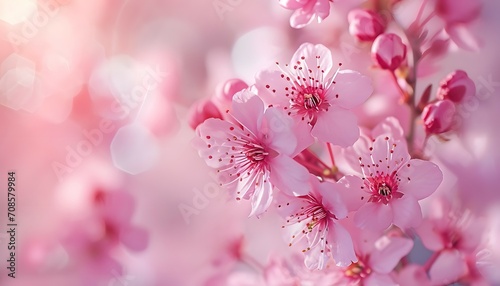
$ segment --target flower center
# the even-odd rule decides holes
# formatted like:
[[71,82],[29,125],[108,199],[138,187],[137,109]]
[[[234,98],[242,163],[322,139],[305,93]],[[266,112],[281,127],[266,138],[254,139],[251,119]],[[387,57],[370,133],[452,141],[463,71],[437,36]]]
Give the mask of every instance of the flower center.
[[247,159],[253,162],[258,162],[262,161],[266,158],[269,153],[265,151],[263,147],[259,145],[253,144],[252,146],[248,146],[250,147],[246,150],[245,155]]
[[371,194],[371,196],[368,201],[377,203],[380,202],[384,204],[388,204],[391,199],[396,198],[401,198],[404,194],[398,191],[398,179],[397,175],[394,171],[392,174],[379,174],[373,177],[365,178],[365,185],[368,189]]
[[344,275],[349,278],[355,280],[365,278],[371,273],[371,269],[368,267],[366,267],[364,263],[360,260],[358,262],[354,262],[349,265],[344,272]]
[[383,196],[387,196],[391,195],[392,192],[390,187],[385,183],[387,182],[384,182],[380,184],[378,188],[378,193]]
[[304,101],[303,99],[304,108],[309,109],[314,109],[319,110],[319,107],[322,101],[320,97],[317,93],[306,93],[303,95]]

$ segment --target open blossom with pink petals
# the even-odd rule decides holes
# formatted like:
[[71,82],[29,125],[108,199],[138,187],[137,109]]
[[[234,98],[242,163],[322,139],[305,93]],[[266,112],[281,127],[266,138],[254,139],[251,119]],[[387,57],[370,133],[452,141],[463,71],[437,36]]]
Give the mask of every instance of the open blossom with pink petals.
[[339,193],[348,191],[342,184],[327,182],[320,182],[316,177],[311,175],[310,181],[312,186],[312,190],[309,194],[297,197],[289,197],[284,195],[279,198],[278,208],[282,216],[286,218],[286,225],[290,227],[291,237],[290,246],[303,239],[307,240],[303,251],[306,255],[305,262],[306,266],[311,269],[325,269],[330,253],[338,266],[348,266],[352,261],[356,261],[351,236],[343,226],[337,221],[347,217],[347,209]]
[[[367,77],[355,71],[349,70],[338,70],[332,75],[333,60],[330,50],[324,46],[305,43],[300,46],[293,56],[291,62],[283,67],[278,66],[280,70],[265,70],[257,75],[256,84],[259,94],[269,105],[282,107],[298,124],[305,126],[305,131],[322,141],[346,147],[353,144],[359,137],[359,130],[356,117],[350,110],[366,101],[373,91],[371,80]],[[301,138],[310,134],[302,134]]]
[[309,24],[317,17],[319,23],[329,15],[330,11],[330,2],[333,2],[333,0],[279,0],[279,4],[286,9],[295,10],[290,19],[290,25],[294,28],[301,28]]
[[347,195],[350,210],[357,210],[354,217],[355,224],[362,229],[368,229],[376,231],[383,231],[393,224],[403,229],[418,226],[422,219],[422,213],[418,201],[427,197],[433,193],[441,183],[443,176],[438,166],[431,162],[418,159],[410,159],[407,147],[406,141],[393,139],[388,136],[379,136],[374,141],[372,145],[365,153],[359,154],[359,164],[362,174],[362,178],[354,176],[347,176],[340,180],[350,186],[350,191]]
[[429,269],[431,281],[435,284],[456,282],[459,279],[471,279],[477,271],[474,260],[477,252],[480,248],[483,237],[485,225],[483,221],[473,216],[471,212],[452,205],[443,200],[439,200],[433,205],[432,212],[416,230],[425,247],[435,252],[435,259]]
[[273,186],[291,195],[303,195],[309,192],[309,176],[306,168],[299,164],[291,158],[295,155],[297,140],[292,131],[292,124],[289,118],[278,109],[274,108],[265,108],[261,99],[250,92],[246,90],[236,94],[233,100],[232,113],[235,123],[212,118],[207,120],[196,129],[199,139],[196,143],[200,155],[210,167],[217,169],[221,184],[227,187],[238,200],[243,199],[252,200],[252,210],[250,215],[258,215],[264,212],[272,202]]
[[398,264],[400,260],[410,252],[413,246],[413,241],[408,238],[396,236],[383,236],[374,241],[368,240],[359,234],[355,240],[355,247],[358,260],[342,270],[344,274],[343,279],[350,285],[392,285],[397,286],[397,284],[390,275]]

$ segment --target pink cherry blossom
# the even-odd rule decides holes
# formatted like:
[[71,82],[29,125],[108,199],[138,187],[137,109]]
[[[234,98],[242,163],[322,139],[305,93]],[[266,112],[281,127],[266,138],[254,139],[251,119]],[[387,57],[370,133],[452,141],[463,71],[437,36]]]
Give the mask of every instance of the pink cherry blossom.
[[294,28],[300,29],[309,24],[317,17],[319,23],[329,15],[330,11],[330,2],[333,2],[333,0],[279,0],[279,4],[286,9],[295,10],[290,19],[290,25]]
[[324,269],[331,254],[337,266],[348,266],[352,261],[356,261],[351,236],[343,226],[337,222],[347,216],[347,209],[341,198],[340,193],[347,191],[342,184],[327,182],[320,182],[316,177],[311,175],[310,181],[312,186],[312,190],[309,194],[297,197],[281,196],[278,201],[278,208],[282,216],[286,218],[286,225],[290,228],[291,236],[290,247],[298,241],[305,240],[305,246],[303,250],[306,256],[305,261],[306,266],[310,269]]
[[425,129],[427,134],[438,134],[443,133],[450,130],[453,124],[455,112],[455,106],[451,100],[440,100],[436,102],[428,105],[423,109],[422,114],[422,118]]
[[217,118],[222,119],[222,115],[216,105],[210,100],[202,99],[191,106],[188,116],[188,123],[191,128],[195,129],[199,125],[209,118]]
[[451,283],[461,279],[476,279],[479,275],[475,265],[475,261],[476,253],[481,249],[485,224],[477,218],[469,211],[456,206],[451,205],[442,199],[436,201],[430,214],[416,230],[424,245],[428,249],[434,251],[434,255],[429,264],[429,272],[432,283]]
[[[368,243],[364,241],[360,241],[363,236],[357,236],[357,240],[355,239],[356,252],[358,260],[347,267],[343,269],[344,275],[344,279],[350,281],[351,285],[398,285],[393,279],[390,274],[395,268],[403,257],[409,253],[413,246],[413,240],[404,237],[392,236],[383,236],[373,242],[368,240]],[[366,244],[363,246],[360,244]]]
[[470,79],[465,71],[460,70],[456,70],[445,77],[440,83],[439,88],[437,92],[437,98],[441,100],[448,99],[456,103],[459,103],[475,95],[476,93],[476,87],[474,81]]
[[350,34],[356,38],[361,41],[372,41],[379,35],[384,32],[385,28],[385,22],[380,15],[372,11],[368,10],[359,9],[355,9],[350,11],[348,15],[349,25],[349,30]]
[[[353,144],[359,138],[359,130],[356,117],[350,110],[364,102],[371,94],[373,89],[369,78],[351,70],[336,71],[332,76],[331,73],[333,65],[332,55],[325,46],[306,43],[300,46],[293,56],[290,64],[286,64],[283,68],[277,63],[280,70],[264,70],[257,75],[256,84],[259,94],[269,105],[282,107],[299,125],[307,125],[306,130],[310,130],[310,134],[322,141],[346,147]],[[311,136],[302,133],[301,137]]]
[[306,169],[291,158],[295,155],[297,140],[292,132],[290,119],[277,108],[265,108],[261,99],[245,89],[233,97],[232,114],[236,123],[215,119],[208,119],[196,129],[199,139],[196,143],[200,155],[210,167],[217,169],[221,185],[226,186],[237,200],[244,199],[252,201],[252,210],[250,215],[260,215],[270,206],[273,196],[273,186],[289,194],[307,194],[309,190],[308,173]]
[[431,195],[441,183],[443,176],[438,166],[431,162],[418,159],[411,159],[407,149],[406,141],[392,139],[388,136],[378,136],[366,152],[359,154],[359,164],[362,174],[362,178],[355,176],[347,176],[340,180],[350,187],[350,192],[344,195],[351,198],[345,200],[350,202],[348,206],[350,210],[359,208],[355,214],[354,221],[358,227],[375,231],[383,231],[393,224],[403,229],[418,226],[422,219],[422,213],[418,201]]
[[381,68],[387,70],[393,71],[397,69],[404,62],[406,58],[407,48],[398,35],[391,33],[385,33],[378,36],[375,40],[372,46],[371,53],[373,61]]

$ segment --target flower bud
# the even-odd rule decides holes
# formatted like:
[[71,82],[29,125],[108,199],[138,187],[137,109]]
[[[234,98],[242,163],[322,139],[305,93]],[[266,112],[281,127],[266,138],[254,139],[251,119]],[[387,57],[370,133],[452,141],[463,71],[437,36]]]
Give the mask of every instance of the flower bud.
[[480,14],[481,8],[481,1],[475,0],[462,1],[452,0],[438,0],[436,3],[436,13],[449,25],[461,23],[467,23],[475,19]]
[[219,86],[218,87],[214,97],[214,100],[219,103],[227,103],[231,104],[232,100],[234,94],[244,89],[248,88],[248,86],[245,82],[240,79],[234,78],[236,79],[230,79],[228,80],[223,84]]
[[456,70],[443,79],[440,83],[437,93],[437,98],[441,100],[446,99],[450,100],[456,103],[463,101],[465,97],[475,96],[476,90],[475,83],[468,77],[467,73],[461,70]]
[[425,129],[427,134],[438,134],[443,133],[450,130],[452,126],[453,122],[453,117],[455,113],[455,106],[453,102],[449,100],[441,100],[434,103],[427,105],[424,109],[422,113],[422,117]]
[[223,119],[222,115],[216,105],[210,100],[203,99],[194,103],[191,107],[189,111],[187,119],[189,125],[192,129],[196,129],[197,126],[202,123],[207,119],[212,118],[216,118]]
[[386,33],[378,36],[375,40],[372,46],[371,52],[372,58],[374,61],[380,68],[393,71],[395,70],[402,64],[406,57],[406,46],[398,35],[390,33]]
[[385,28],[385,21],[376,13],[372,11],[360,9],[353,9],[348,15],[349,27],[349,31],[351,35],[355,37],[361,41],[372,41],[379,35],[384,32]]

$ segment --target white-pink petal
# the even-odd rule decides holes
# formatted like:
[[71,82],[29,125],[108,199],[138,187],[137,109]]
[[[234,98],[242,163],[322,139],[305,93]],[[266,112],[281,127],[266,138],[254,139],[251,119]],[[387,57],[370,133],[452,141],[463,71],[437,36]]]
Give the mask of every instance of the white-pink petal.
[[392,210],[390,206],[379,203],[366,203],[355,213],[354,217],[354,221],[355,225],[362,229],[365,229],[380,232],[386,230],[391,224],[393,219],[393,215]]
[[375,242],[375,248],[372,252],[369,258],[369,265],[375,272],[383,274],[387,274],[391,272],[396,266],[402,258],[410,252],[413,246],[413,240],[401,237],[392,237],[384,236]]
[[357,118],[352,112],[341,108],[331,107],[328,111],[322,112],[318,115],[317,121],[313,128],[311,134],[323,142],[329,142],[335,145],[338,145],[342,147],[347,147],[354,144],[359,137],[360,132],[357,123]]
[[412,159],[399,170],[398,174],[402,180],[399,186],[401,192],[410,195],[419,200],[427,197],[433,193],[441,183],[443,179],[443,174],[437,165],[431,162],[418,159]]
[[393,215],[393,224],[403,229],[405,229],[413,227],[417,227],[421,223],[422,219],[422,213],[421,208],[417,200],[411,196],[403,195],[403,197],[398,199],[394,199],[389,203],[392,209]]
[[259,138],[267,148],[270,148],[279,153],[291,156],[295,152],[297,144],[297,140],[292,128],[294,124],[293,119],[282,111],[276,108],[268,108],[264,114],[264,120],[263,120],[259,130]]
[[393,280],[389,275],[385,274],[381,274],[374,272],[368,276],[368,277],[363,280],[363,285],[366,286],[401,286],[394,282]]
[[459,251],[455,250],[444,250],[434,262],[429,271],[429,276],[430,276],[432,285],[447,285],[454,282],[462,276],[466,274],[467,270],[467,265],[464,259]]
[[351,109],[360,105],[366,101],[373,91],[373,87],[370,78],[358,72],[350,70],[340,70],[335,78],[335,82],[329,90],[327,94],[328,101],[341,107],[347,109]]
[[273,199],[272,186],[267,176],[263,175],[258,178],[259,185],[256,189],[251,199],[251,204],[252,208],[249,217],[254,216],[252,215],[258,216],[265,212],[271,204]]
[[329,181],[321,182],[316,179],[311,180],[313,189],[319,192],[322,198],[322,204],[326,210],[335,215],[337,219],[342,219],[346,217],[348,213],[347,208],[341,197],[340,192],[345,191],[345,188],[341,184],[328,182]]
[[[319,44],[303,43],[297,50],[292,57],[290,62],[290,66],[297,65],[297,62],[305,62],[308,68],[314,71],[316,71],[315,78],[319,79],[320,73],[322,69],[324,72],[323,77],[327,75],[330,71],[332,69],[333,63],[331,52],[328,48],[323,45]],[[321,66],[321,70],[318,70],[317,66]]]
[[359,209],[359,208],[366,203],[370,195],[361,189],[364,184],[362,179],[356,176],[345,176],[338,181],[339,184],[343,184],[345,187],[344,189],[340,190],[340,194],[349,212],[350,211],[355,211]]
[[258,134],[264,112],[264,103],[258,96],[247,90],[242,91],[237,93],[233,96],[232,111],[231,115],[242,125],[251,131],[254,135]]
[[425,218],[422,223],[415,229],[422,242],[427,249],[434,251],[440,250],[444,248],[444,242],[442,237],[439,231],[433,222]]
[[311,188],[309,181],[309,173],[307,169],[294,160],[287,156],[283,155],[279,155],[269,159],[270,175],[270,180],[272,184],[282,191],[290,195],[306,195],[310,192]]
[[328,241],[331,246],[332,257],[335,261],[336,265],[340,267],[345,267],[349,266],[353,262],[357,262],[357,258],[355,253],[352,239],[350,234],[342,225],[331,220],[329,224]]

